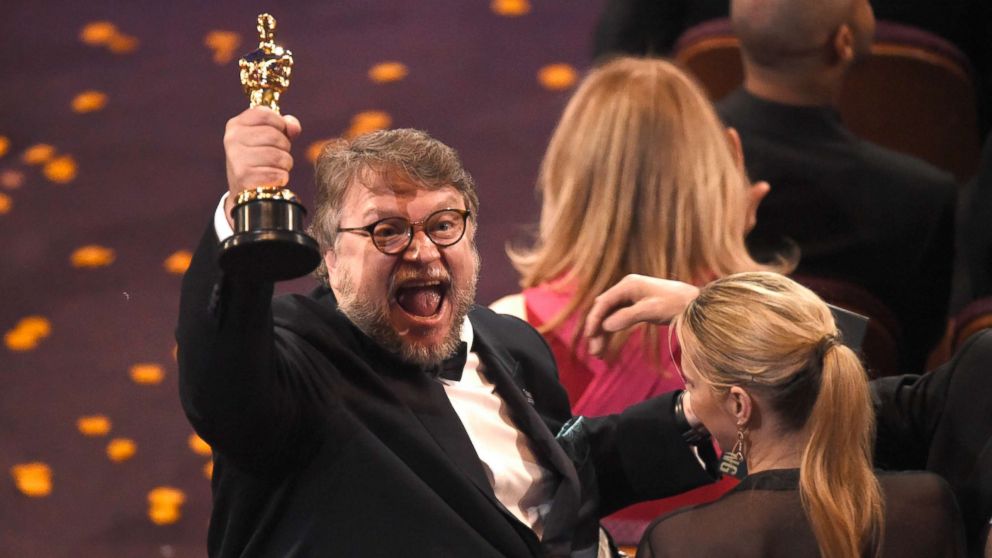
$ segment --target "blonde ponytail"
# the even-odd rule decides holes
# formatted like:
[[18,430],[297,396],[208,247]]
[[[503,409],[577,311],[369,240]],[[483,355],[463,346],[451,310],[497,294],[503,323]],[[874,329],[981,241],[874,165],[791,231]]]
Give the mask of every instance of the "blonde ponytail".
[[807,422],[810,438],[803,455],[800,468],[800,497],[824,558],[846,558],[878,555],[882,536],[884,507],[880,488],[871,466],[872,460],[871,451],[874,432],[874,417],[866,376],[858,358],[850,348],[827,341],[823,356],[819,393]]
[[877,479],[873,474],[871,453],[874,430],[874,414],[865,372],[855,352],[840,343],[831,311],[814,293],[782,275],[765,272],[750,272],[728,276],[709,284],[673,323],[682,348],[683,365],[690,363],[710,389],[726,393],[733,385],[760,395],[786,432],[804,432],[807,437],[801,460],[799,494],[823,558],[848,558],[879,555],[882,540],[884,503]]

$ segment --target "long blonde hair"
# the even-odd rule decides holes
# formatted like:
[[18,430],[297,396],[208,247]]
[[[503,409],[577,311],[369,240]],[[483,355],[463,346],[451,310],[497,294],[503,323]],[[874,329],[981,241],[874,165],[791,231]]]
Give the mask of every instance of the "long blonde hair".
[[[591,71],[571,98],[552,137],[540,169],[538,189],[544,199],[536,243],[528,249],[508,248],[509,257],[520,274],[523,289],[560,279],[575,291],[566,307],[540,328],[544,333],[559,327],[572,313],[586,314],[596,296],[625,276],[634,273],[698,283],[734,272],[762,269],[749,255],[744,244],[746,221],[746,178],[733,157],[723,126],[699,86],[673,64],[659,59],[619,58]],[[631,333],[627,332],[611,340],[611,353],[615,353]],[[645,340],[658,339],[656,326],[648,326]]]
[[855,352],[838,342],[839,336],[829,307],[812,292],[784,276],[763,271],[731,275],[705,286],[697,297],[674,322],[684,360],[690,362],[706,384],[721,394],[735,386],[761,394],[785,431],[809,433],[800,466],[800,497],[823,556],[841,558],[878,554],[882,535],[884,506],[878,481],[872,470],[872,449],[874,418],[866,374]]

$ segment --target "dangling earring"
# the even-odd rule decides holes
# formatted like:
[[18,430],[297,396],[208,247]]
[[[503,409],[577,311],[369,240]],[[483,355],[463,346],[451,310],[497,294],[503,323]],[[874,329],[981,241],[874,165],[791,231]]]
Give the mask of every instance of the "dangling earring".
[[742,424],[738,424],[737,435],[737,440],[731,451],[737,461],[741,463],[745,462],[744,448],[745,450],[745,439],[746,427]]

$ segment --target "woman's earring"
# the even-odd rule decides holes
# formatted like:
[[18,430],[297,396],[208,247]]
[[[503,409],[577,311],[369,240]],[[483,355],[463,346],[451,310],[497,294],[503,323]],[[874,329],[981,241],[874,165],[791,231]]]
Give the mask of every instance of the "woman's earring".
[[737,461],[741,463],[745,462],[745,457],[744,453],[745,447],[745,437],[746,427],[742,424],[738,424],[737,438],[736,442],[731,451]]

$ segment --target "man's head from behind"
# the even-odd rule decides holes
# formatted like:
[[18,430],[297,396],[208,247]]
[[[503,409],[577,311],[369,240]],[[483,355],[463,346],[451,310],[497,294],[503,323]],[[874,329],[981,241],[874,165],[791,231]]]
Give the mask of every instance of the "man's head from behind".
[[853,62],[869,54],[875,27],[874,15],[868,0],[731,0],[731,16],[735,32],[740,39],[746,65],[784,74],[811,72],[829,68],[845,69]]
[[315,215],[310,229],[325,256],[317,277],[328,281],[338,301],[339,309],[356,325],[379,344],[412,364],[433,365],[453,353],[458,344],[462,322],[474,299],[479,263],[474,241],[478,201],[473,181],[452,149],[423,132],[409,129],[375,132],[350,141],[340,140],[326,146],[316,164],[317,193]]

